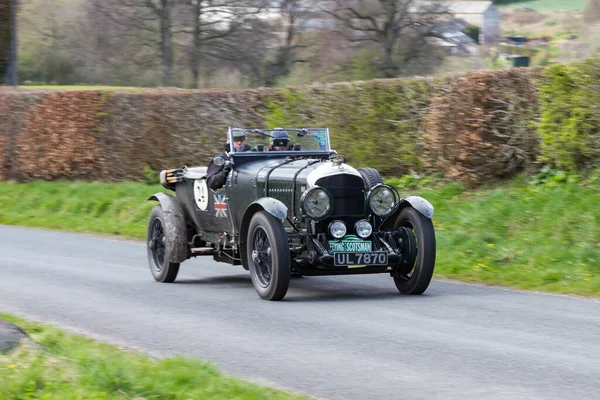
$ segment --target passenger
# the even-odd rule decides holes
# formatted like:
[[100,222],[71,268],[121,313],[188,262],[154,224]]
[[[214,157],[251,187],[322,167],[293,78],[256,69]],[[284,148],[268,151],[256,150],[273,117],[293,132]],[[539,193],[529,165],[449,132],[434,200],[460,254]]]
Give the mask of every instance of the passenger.
[[[228,175],[232,169],[229,156],[227,150],[215,157],[215,158],[220,157],[226,162],[220,166],[214,163],[214,157],[209,164],[207,171],[207,181],[208,187],[214,190],[218,190],[224,186],[227,180]],[[250,150],[250,146],[246,142],[246,133],[241,129],[233,129],[232,134],[234,142],[234,152],[242,152]],[[225,146],[228,150],[230,142],[228,137]]]
[[291,142],[287,131],[286,131],[281,128],[275,128],[271,133],[271,137],[269,149],[271,151],[284,151],[291,150]]

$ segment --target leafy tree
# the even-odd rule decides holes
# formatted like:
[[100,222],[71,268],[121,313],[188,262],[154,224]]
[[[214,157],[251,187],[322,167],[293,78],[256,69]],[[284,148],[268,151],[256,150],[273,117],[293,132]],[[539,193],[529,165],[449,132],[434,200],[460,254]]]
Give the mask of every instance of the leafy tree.
[[434,1],[422,2],[415,0],[331,0],[323,10],[336,19],[346,28],[350,31],[349,40],[356,42],[372,42],[378,45],[382,54],[379,66],[385,77],[391,78],[399,75],[403,64],[408,62],[412,59],[417,58],[421,51],[427,47],[423,39],[433,25],[441,19],[447,12],[446,7],[439,2]]

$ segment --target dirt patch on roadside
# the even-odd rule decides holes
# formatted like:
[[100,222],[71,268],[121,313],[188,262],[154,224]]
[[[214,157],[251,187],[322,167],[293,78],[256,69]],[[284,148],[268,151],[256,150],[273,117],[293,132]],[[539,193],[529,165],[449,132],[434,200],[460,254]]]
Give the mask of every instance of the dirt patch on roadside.
[[4,320],[0,319],[0,353],[7,353],[17,348],[23,340],[24,341],[28,337],[26,333],[19,327],[11,323]]

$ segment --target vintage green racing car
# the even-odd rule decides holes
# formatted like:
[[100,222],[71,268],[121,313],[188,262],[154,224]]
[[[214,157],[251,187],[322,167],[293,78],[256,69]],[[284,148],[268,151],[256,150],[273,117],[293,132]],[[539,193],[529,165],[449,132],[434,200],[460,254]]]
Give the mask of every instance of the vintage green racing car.
[[[422,294],[427,288],[433,276],[436,254],[436,242],[432,218],[435,209],[428,201],[418,196],[401,197],[395,188],[384,184],[379,173],[373,168],[354,169],[330,147],[330,137],[328,128],[306,128],[284,129],[291,142],[285,150],[275,151],[272,145],[275,130],[263,129],[229,128],[227,157],[216,156],[213,162],[218,165],[227,165],[231,170],[223,187],[213,191],[207,184],[207,166],[182,167],[160,171],[161,185],[173,193],[156,193],[149,199],[159,201],[149,216],[147,235],[147,250],[150,269],[155,280],[162,282],[174,282],[181,263],[192,257],[209,256],[216,261],[241,266],[250,273],[252,283],[261,298],[269,300],[282,300],[287,293],[292,275],[336,275],[386,273],[391,275],[398,290],[405,294]],[[235,151],[233,134],[235,130],[244,132],[247,144],[246,151]]]

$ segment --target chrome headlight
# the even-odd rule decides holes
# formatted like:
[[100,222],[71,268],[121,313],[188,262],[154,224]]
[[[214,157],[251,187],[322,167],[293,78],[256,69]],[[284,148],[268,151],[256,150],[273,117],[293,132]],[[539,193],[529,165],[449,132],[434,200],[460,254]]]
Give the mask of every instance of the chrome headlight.
[[334,238],[339,239],[345,236],[347,231],[346,225],[341,221],[337,220],[332,222],[329,225],[329,229],[330,233]]
[[366,220],[360,220],[356,222],[354,226],[356,234],[363,239],[369,237],[372,233],[372,225]]
[[303,212],[310,218],[314,220],[320,220],[325,218],[332,212],[332,198],[326,190],[320,187],[313,187],[304,193],[301,198],[301,207]]
[[388,185],[379,184],[370,191],[368,195],[368,202],[371,209],[376,215],[382,217],[387,216],[391,212],[397,201],[395,192]]

